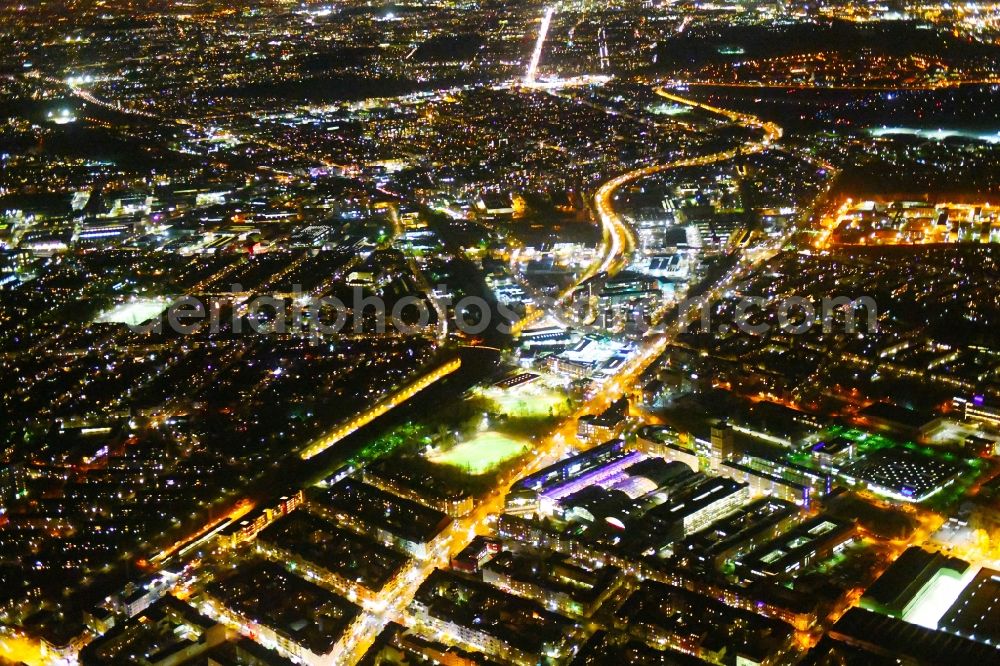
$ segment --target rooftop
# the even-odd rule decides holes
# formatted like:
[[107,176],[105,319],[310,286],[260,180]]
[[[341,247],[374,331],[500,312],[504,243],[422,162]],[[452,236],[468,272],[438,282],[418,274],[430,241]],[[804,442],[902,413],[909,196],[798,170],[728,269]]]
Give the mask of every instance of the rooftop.
[[234,576],[214,584],[208,590],[209,595],[217,599],[249,622],[267,627],[317,655],[325,655],[331,652],[346,629],[362,610],[345,599],[292,574],[276,563],[259,562],[240,569]]

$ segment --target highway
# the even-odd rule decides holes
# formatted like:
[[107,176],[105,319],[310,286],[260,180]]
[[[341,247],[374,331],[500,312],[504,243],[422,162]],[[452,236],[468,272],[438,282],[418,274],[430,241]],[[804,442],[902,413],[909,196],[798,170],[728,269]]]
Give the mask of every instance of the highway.
[[581,278],[581,282],[603,272],[612,276],[627,266],[636,247],[636,238],[634,232],[615,211],[613,203],[615,195],[623,186],[649,176],[679,167],[702,166],[731,159],[740,154],[759,152],[769,147],[782,137],[782,130],[777,124],[764,121],[754,116],[712,106],[674,94],[662,88],[656,88],[656,94],[671,101],[722,116],[735,123],[763,132],[763,137],[740,147],[701,156],[686,158],[639,168],[619,175],[603,183],[594,195],[594,205],[602,230],[603,258],[590,267]]
[[[649,335],[641,341],[637,350],[593,396],[587,399],[555,429],[536,440],[533,454],[501,478],[471,513],[455,520],[439,538],[430,557],[412,561],[400,576],[375,598],[364,600],[365,618],[355,625],[354,635],[345,638],[343,644],[349,646],[348,654],[339,656],[339,663],[357,663],[389,621],[412,624],[406,609],[420,585],[435,568],[447,566],[450,557],[465,547],[477,533],[484,534],[493,531],[493,516],[502,512],[506,493],[514,482],[571,454],[588,448],[600,442],[577,439],[577,422],[580,417],[602,411],[628,391],[688,322],[679,320],[663,331]],[[549,309],[556,314],[575,289],[586,280],[600,274],[614,275],[628,266],[637,246],[635,232],[613,208],[614,197],[622,187],[645,177],[679,167],[708,165],[734,158],[738,155],[764,151],[782,136],[781,128],[752,116],[714,107],[676,95],[661,88],[655,93],[669,100],[722,116],[732,122],[762,131],[763,136],[737,148],[638,168],[611,178],[598,188],[593,200],[602,232],[601,252],[598,257],[579,277],[571,287],[560,293]],[[457,359],[434,369],[307,446],[299,454],[303,460],[309,460],[457,369],[460,363]],[[739,262],[711,289],[701,296],[701,302],[716,298],[753,268],[762,258],[755,261],[745,259]],[[162,559],[166,559],[211,531],[218,520],[164,552]],[[249,509],[247,504],[239,504],[233,515],[241,515]],[[8,650],[17,644],[8,639],[0,642]],[[697,314],[699,308],[691,308],[691,315]]]
[[732,82],[690,81],[678,82],[678,85],[690,87],[741,88],[810,91],[857,91],[890,92],[927,91],[965,86],[994,85],[1000,83],[1000,78],[996,77],[977,79],[959,79],[925,83],[892,85],[866,84],[853,85],[849,84],[823,84],[796,82]]
[[556,6],[552,5],[547,7],[543,16],[533,53],[524,78],[524,86],[532,86],[536,83],[537,70],[548,31],[553,17],[556,11]]
[[638,168],[615,177],[601,185],[594,196],[594,205],[597,212],[607,250],[603,259],[589,269],[584,279],[603,272],[613,275],[626,267],[635,248],[635,234],[614,210],[613,201],[615,193],[627,184],[664,171],[681,167],[701,166],[732,159],[738,154],[760,152],[782,137],[782,129],[774,123],[764,121],[754,116],[712,106],[668,92],[663,88],[657,88],[656,94],[671,101],[722,116],[737,124],[763,131],[764,135],[759,141],[751,142],[740,147],[706,155],[681,159],[665,163]]
[[[496,486],[470,514],[454,520],[435,549],[435,555],[422,561],[413,561],[405,573],[382,593],[372,609],[371,616],[348,644],[355,646],[344,662],[355,663],[363,656],[385,624],[391,621],[412,625],[406,609],[420,585],[437,567],[447,567],[450,557],[462,550],[476,534],[490,534],[493,524],[491,517],[503,512],[505,495],[516,480],[536,472],[567,456],[601,443],[577,439],[577,422],[582,416],[601,412],[630,389],[639,377],[662,353],[667,346],[689,322],[676,321],[666,330],[649,336],[642,341],[638,350],[596,394],[584,402],[555,429],[536,442],[533,455],[497,482]],[[638,179],[673,168],[710,164],[733,158],[737,155],[764,150],[781,137],[782,128],[752,116],[713,107],[657,89],[657,94],[676,102],[700,108],[764,132],[763,138],[736,149],[640,168],[612,178],[598,189],[594,199],[604,237],[601,255],[575,283],[561,294],[552,307],[558,308],[575,287],[587,279],[602,272],[614,274],[626,267],[636,246],[635,233],[614,210],[612,203],[615,192],[623,186]],[[740,261],[711,289],[697,299],[696,306],[718,297],[767,257],[761,254],[757,259]],[[700,313],[700,306],[689,309],[691,317]],[[454,643],[462,643],[454,636]]]
[[[600,274],[613,276],[628,266],[637,246],[637,238],[630,226],[615,212],[613,203],[615,195],[625,185],[655,174],[680,167],[701,166],[729,160],[740,154],[759,152],[769,147],[780,139],[783,133],[781,127],[772,122],[764,121],[754,116],[716,107],[669,92],[663,88],[657,88],[654,93],[670,101],[706,111],[724,117],[732,122],[764,132],[762,138],[739,147],[715,153],[637,168],[614,177],[601,185],[594,196],[594,206],[602,232],[601,256],[582,273],[574,283],[560,294],[550,310],[555,319],[561,323],[572,322],[574,317],[565,315],[557,310],[582,283]],[[530,287],[517,268],[517,252],[511,257],[511,266],[515,276],[524,287]],[[523,330],[525,322],[519,322],[516,331]],[[531,318],[532,323],[542,317],[536,316]]]

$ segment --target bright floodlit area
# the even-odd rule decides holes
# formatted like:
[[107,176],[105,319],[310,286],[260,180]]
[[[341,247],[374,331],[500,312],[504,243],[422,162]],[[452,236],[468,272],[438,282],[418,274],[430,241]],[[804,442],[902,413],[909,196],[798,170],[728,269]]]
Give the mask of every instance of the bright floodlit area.
[[919,593],[915,600],[909,604],[909,609],[902,618],[907,622],[932,629],[936,629],[941,618],[957,600],[965,588],[972,580],[978,572],[981,567],[971,567],[964,576],[958,577],[939,572]]
[[170,305],[170,300],[165,298],[139,298],[116,306],[100,314],[95,321],[99,323],[119,323],[134,326],[139,325],[159,316]]
[[428,458],[431,462],[456,467],[475,475],[480,475],[489,472],[505,462],[522,454],[528,447],[527,441],[492,431],[476,433],[471,439],[459,443],[445,451],[431,453]]
[[484,396],[495,404],[498,412],[512,418],[529,418],[555,416],[565,416],[569,411],[569,401],[564,392],[536,382],[506,389],[492,387],[483,391]]

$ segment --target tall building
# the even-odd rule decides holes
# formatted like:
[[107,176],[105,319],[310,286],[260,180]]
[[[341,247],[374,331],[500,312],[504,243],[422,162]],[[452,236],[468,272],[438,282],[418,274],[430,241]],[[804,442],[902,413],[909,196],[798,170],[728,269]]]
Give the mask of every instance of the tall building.
[[729,459],[735,453],[734,438],[734,431],[728,423],[724,421],[718,424],[713,426],[711,430],[711,468],[713,472],[718,472],[720,468],[721,463]]

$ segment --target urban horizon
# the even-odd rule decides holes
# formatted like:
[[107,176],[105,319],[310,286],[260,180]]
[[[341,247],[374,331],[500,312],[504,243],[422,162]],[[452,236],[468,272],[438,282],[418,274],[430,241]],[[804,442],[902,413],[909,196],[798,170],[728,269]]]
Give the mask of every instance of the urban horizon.
[[323,0],[195,0],[34,2],[0,0],[0,454],[0,665],[607,666],[808,666],[1000,663],[1000,106],[1000,7],[984,4],[772,0],[718,4],[675,2],[327,2]]

